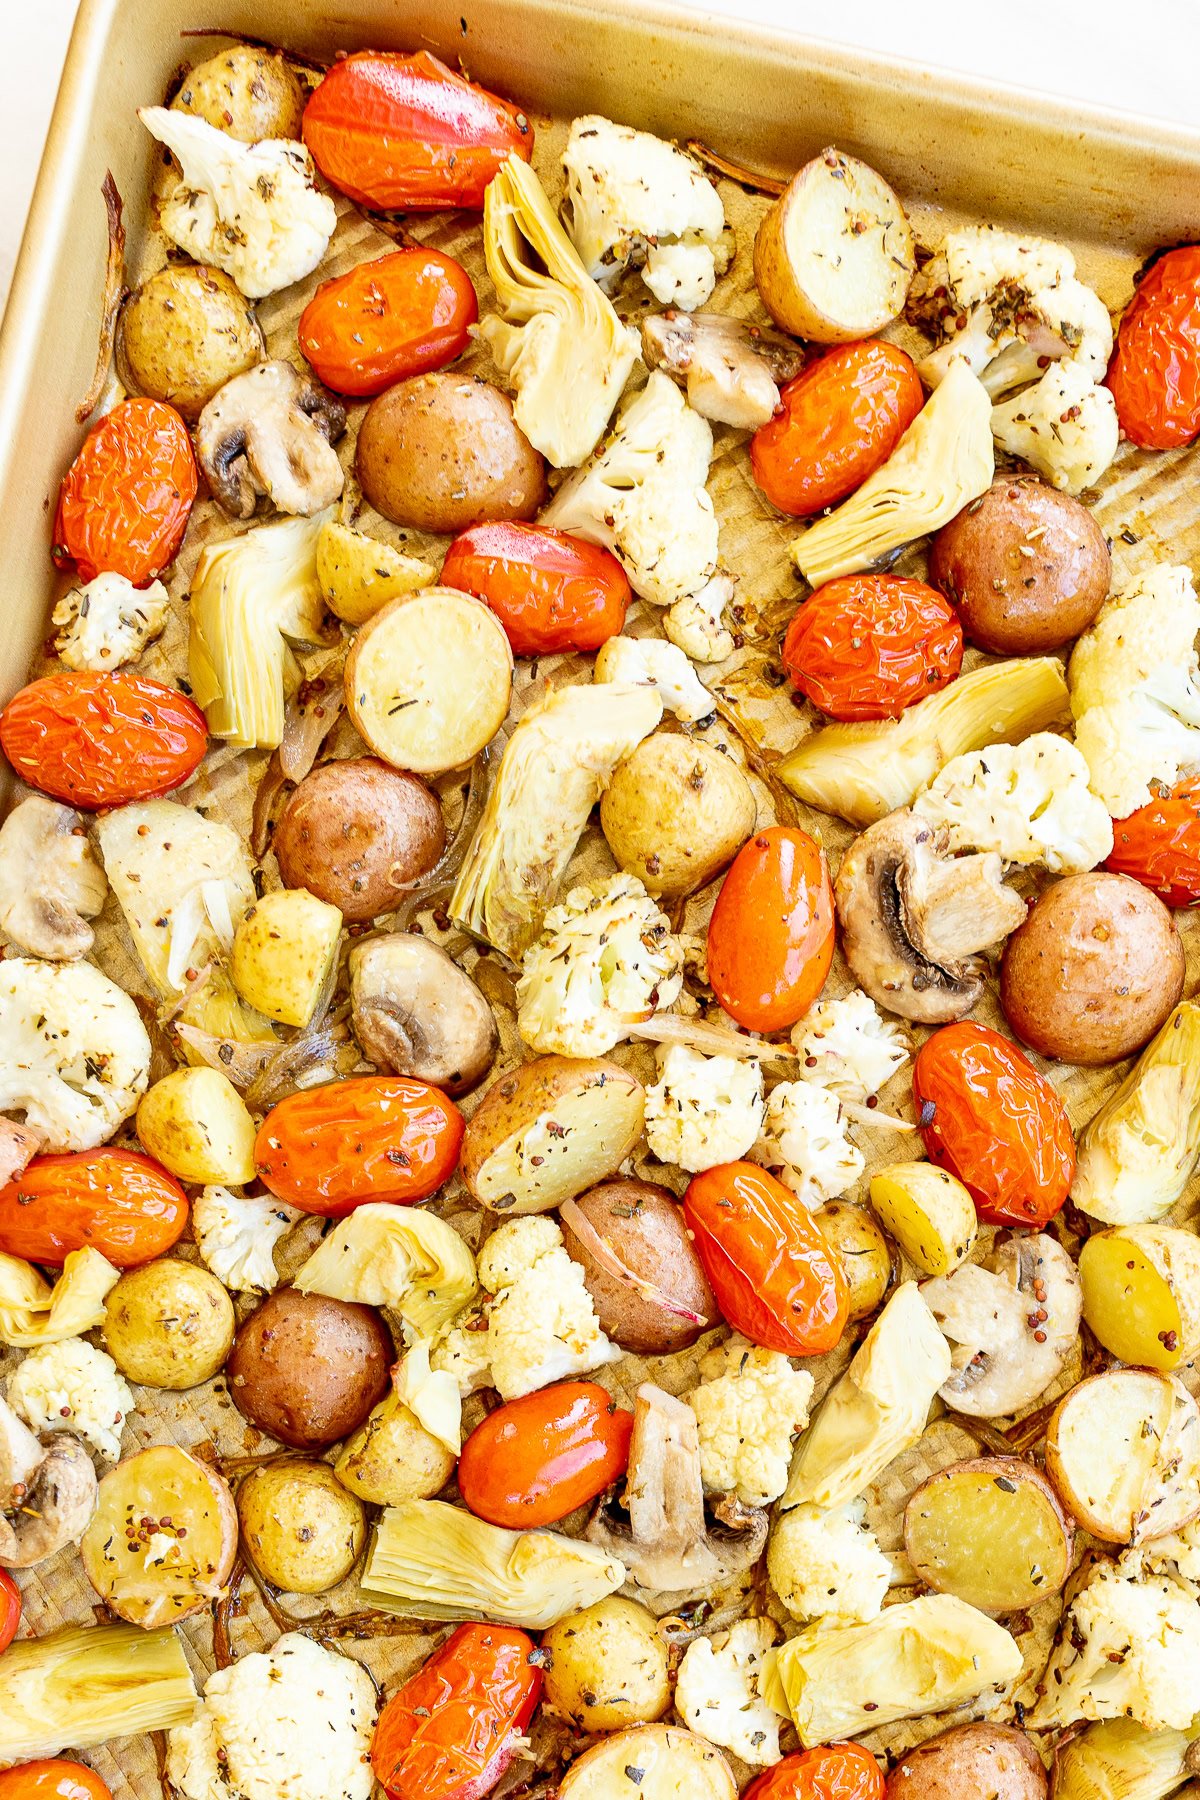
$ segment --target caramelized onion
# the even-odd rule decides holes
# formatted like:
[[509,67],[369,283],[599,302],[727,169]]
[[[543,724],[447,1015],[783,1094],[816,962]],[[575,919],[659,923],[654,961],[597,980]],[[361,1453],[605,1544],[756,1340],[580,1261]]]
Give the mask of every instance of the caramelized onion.
[[206,1065],[219,1070],[240,1090],[244,1090],[259,1076],[281,1048],[277,1040],[245,1040],[221,1038],[182,1021],[176,1028],[179,1037],[201,1057]]
[[422,876],[396,891],[402,896],[394,912],[393,930],[408,930],[417,915],[450,898],[454,883],[484,809],[491,775],[486,749],[472,763],[461,818],[454,835],[436,864]]
[[572,1198],[559,1203],[560,1218],[569,1228],[600,1269],[623,1285],[632,1289],[647,1301],[673,1316],[681,1318],[694,1325],[705,1326],[711,1323],[704,1315],[686,1307],[644,1276],[631,1269],[607,1241],[599,1234]]
[[799,1054],[789,1043],[777,1043],[745,1034],[695,1018],[665,1012],[625,1024],[628,1037],[659,1043],[681,1044],[709,1055],[721,1054],[739,1058],[755,1057],[768,1061],[795,1061]]
[[118,316],[125,290],[124,279],[125,232],[122,220],[123,204],[112,174],[107,171],[101,189],[105,205],[108,235],[108,253],[102,299],[100,332],[97,360],[91,385],[75,411],[76,423],[84,423],[96,407],[104,390],[114,346]]
[[309,773],[326,738],[338,722],[345,708],[343,673],[346,652],[344,646],[339,645],[314,662],[312,672],[302,682],[286,708],[282,737],[277,751],[280,771],[285,780],[298,784]]

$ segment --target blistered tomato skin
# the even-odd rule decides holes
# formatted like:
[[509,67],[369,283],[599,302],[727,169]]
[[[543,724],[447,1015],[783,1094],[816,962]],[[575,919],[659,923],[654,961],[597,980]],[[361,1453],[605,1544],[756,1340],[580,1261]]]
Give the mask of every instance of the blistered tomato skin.
[[273,1195],[306,1212],[339,1219],[366,1202],[408,1203],[425,1199],[438,1189],[456,1168],[464,1127],[462,1115],[442,1091],[420,1080],[398,1076],[362,1076],[299,1092],[283,1099],[266,1115],[256,1137],[255,1160],[260,1177]]
[[22,1608],[20,1592],[13,1577],[4,1569],[0,1569],[0,1655],[7,1648],[14,1638],[20,1622]]
[[1108,870],[1134,878],[1159,896],[1169,907],[1186,908],[1200,903],[1200,777],[1185,778],[1169,792],[1113,824],[1114,848],[1105,865]]
[[752,437],[750,453],[754,477],[766,498],[782,512],[799,517],[812,515],[849,497],[890,455],[924,404],[924,392],[912,358],[892,344],[874,339],[835,348],[813,362],[781,390],[779,411]]
[[321,285],[301,315],[298,326],[298,346],[320,380],[337,393],[355,397],[374,396],[401,379],[442,368],[467,348],[470,327],[478,318],[478,302],[470,277],[459,263],[435,250],[409,247],[357,267]]
[[0,1772],[0,1800],[111,1800],[111,1791],[99,1775],[88,1766],[68,1759],[52,1758],[21,1764]]
[[896,718],[905,708],[941,689],[958,676],[963,654],[963,631],[954,609],[938,591],[915,579],[870,574],[842,577],[820,587],[799,607],[783,641],[782,660],[789,679],[819,710],[840,722]]
[[1122,432],[1133,444],[1145,449],[1167,449],[1188,443],[1200,433],[1200,244],[1171,250],[1156,261],[1139,285],[1121,321],[1106,381],[1113,395]]
[[39,1264],[59,1268],[70,1252],[91,1246],[119,1268],[129,1268],[149,1261],[170,1249],[181,1236],[188,1219],[188,1201],[182,1186],[149,1156],[124,1149],[102,1148],[94,1150],[38,1157],[0,1190],[0,1251]]
[[566,651],[594,651],[622,630],[631,595],[629,580],[611,552],[553,528],[517,522],[480,523],[459,535],[449,547],[439,582],[481,598],[500,619],[515,655],[530,656]]
[[808,1211],[788,1188],[758,1165],[740,1162],[716,1166],[692,1179],[684,1198],[684,1219],[726,1322],[756,1344],[794,1356],[821,1355],[836,1346],[847,1323],[849,1303],[844,1274]]
[[885,1800],[886,1781],[874,1756],[862,1746],[849,1742],[840,1742],[788,1755],[757,1778],[744,1791],[742,1800]]
[[121,401],[92,429],[62,483],[54,529],[53,559],[62,567],[73,565],[84,584],[103,571],[122,574],[136,586],[145,586],[169,566],[179,548],[197,492],[197,470],[187,427],[179,413],[163,401],[137,397]]
[[727,874],[711,916],[707,937],[708,978],[723,1008],[738,1024],[757,1032],[775,1032],[796,1023],[818,997],[828,975],[834,950],[834,903],[825,853],[811,836],[799,828],[774,826],[757,832],[741,849]]
[[920,1049],[913,1070],[914,1101],[928,1159],[955,1175],[969,1189],[981,1218],[990,1223],[1040,1229],[1059,1212],[1068,1195],[1075,1168],[1075,1146],[1069,1120],[1057,1092],[1010,1040],[987,1028],[964,1021],[938,1029]]
[[626,1470],[634,1414],[619,1407],[599,1384],[584,1381],[559,1383],[499,1406],[478,1425],[463,1444],[457,1476],[461,1498],[472,1513],[494,1524],[519,1530],[553,1524],[602,1492]]
[[372,1770],[391,1800],[483,1800],[503,1775],[541,1697],[542,1673],[531,1662],[535,1647],[531,1638],[520,1629],[474,1622],[462,1624],[385,1705],[375,1727],[371,1753]]
[[165,794],[189,779],[203,758],[208,740],[205,716],[189,697],[159,682],[124,671],[94,672],[63,669],[21,688],[0,714],[0,748],[22,781],[56,799],[88,812]]

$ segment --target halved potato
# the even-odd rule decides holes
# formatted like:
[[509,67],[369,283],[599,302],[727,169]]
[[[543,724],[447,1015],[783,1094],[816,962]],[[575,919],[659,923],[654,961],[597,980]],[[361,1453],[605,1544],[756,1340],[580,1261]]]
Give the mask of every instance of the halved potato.
[[1149,1370],[1125,1368],[1087,1378],[1066,1395],[1053,1414],[1046,1438],[1046,1470],[1058,1493],[1082,1526],[1104,1542],[1136,1544],[1175,1531],[1200,1513],[1200,1410],[1190,1394],[1174,1376]]
[[269,1018],[290,1026],[304,1027],[310,1022],[327,984],[338,949],[342,922],[341,910],[300,887],[287,887],[263,895],[247,912],[236,929],[231,953],[230,970],[237,993],[252,1007]]
[[181,1181],[195,1184],[241,1185],[255,1178],[255,1124],[236,1088],[223,1073],[210,1067],[194,1066],[174,1070],[148,1088],[137,1109],[135,1125],[141,1147]]
[[974,1203],[968,1190],[953,1175],[929,1162],[915,1161],[894,1164],[870,1179],[870,1203],[881,1224],[915,1265],[927,1276],[946,1276],[968,1259],[977,1234],[978,1222]]
[[1099,1232],[1086,1240],[1078,1263],[1083,1290],[1083,1318],[1101,1344],[1121,1362],[1169,1371],[1192,1357],[1200,1345],[1200,1240],[1190,1231],[1157,1224],[1135,1224]]
[[346,663],[345,678],[347,704],[355,725],[375,753],[396,767],[422,774],[442,773],[467,764],[487,745],[506,718],[511,695],[513,660],[508,638],[497,616],[480,601],[457,590],[436,587],[387,604],[361,627]]
[[1019,1458],[989,1457],[959,1461],[929,1477],[910,1497],[904,1514],[905,1549],[919,1578],[931,1588],[954,1595],[990,1615],[1020,1611],[1061,1590],[1071,1569],[1074,1528],[1047,1479]]
[[178,1446],[159,1445],[125,1458],[100,1481],[95,1510],[79,1546],[86,1574],[97,1594],[118,1617],[147,1630],[174,1623],[207,1610],[230,1577],[237,1549],[238,1523],[234,1499],[221,1474]]
[[348,624],[361,624],[392,600],[430,586],[437,575],[433,565],[399,551],[393,546],[332,518],[322,526],[316,544],[316,576],[329,610]]
[[754,274],[759,293],[769,313],[783,330],[819,343],[850,342],[876,333],[900,313],[916,268],[912,234],[899,199],[885,181],[866,164],[829,147],[800,170],[763,219],[754,246]]
[[705,1739],[685,1728],[661,1724],[650,1724],[607,1735],[572,1763],[557,1789],[559,1800],[736,1800],[737,1784],[722,1753]]
[[493,1081],[466,1127],[460,1171],[468,1191],[482,1206],[508,1215],[546,1212],[611,1176],[630,1153],[643,1130],[644,1090],[635,1077],[606,1059],[581,1060],[549,1055],[538,1057]]

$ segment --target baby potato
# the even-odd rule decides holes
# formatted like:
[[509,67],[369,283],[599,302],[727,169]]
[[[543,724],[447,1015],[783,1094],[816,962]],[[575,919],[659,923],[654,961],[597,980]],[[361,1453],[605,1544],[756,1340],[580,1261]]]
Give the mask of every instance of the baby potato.
[[455,1469],[456,1459],[448,1448],[424,1429],[411,1411],[393,1391],[377,1406],[366,1421],[344,1445],[333,1468],[339,1483],[355,1496],[375,1504],[390,1506],[409,1500],[430,1499],[443,1488]]
[[639,1603],[613,1595],[562,1619],[545,1634],[541,1644],[550,1657],[545,1665],[545,1699],[548,1704],[586,1733],[610,1731],[661,1720],[671,1704],[667,1649],[653,1615]]
[[954,1463],[929,1476],[911,1495],[904,1513],[904,1546],[919,1580],[935,1591],[949,1593],[994,1616],[1023,1610],[1061,1590],[1070,1573],[1074,1541],[1074,1528],[1047,1478],[1021,1459],[1003,1456],[970,1459]]
[[844,1200],[827,1202],[814,1215],[814,1221],[836,1255],[844,1274],[849,1292],[849,1321],[854,1322],[872,1316],[881,1305],[892,1279],[893,1267],[892,1252],[879,1226],[866,1208]]
[[285,1592],[311,1594],[325,1592],[346,1577],[359,1557],[365,1536],[365,1514],[360,1500],[341,1485],[329,1464],[314,1460],[287,1459],[258,1466],[242,1483],[237,1494],[237,1510],[246,1551],[266,1581]]
[[291,1288],[279,1288],[240,1326],[226,1367],[230,1396],[243,1416],[260,1429],[297,1450],[322,1450],[354,1433],[389,1390],[389,1370],[396,1357],[392,1337],[381,1314],[372,1307]]
[[222,1367],[234,1339],[235,1317],[232,1302],[221,1282],[208,1269],[174,1258],[163,1258],[125,1272],[107,1298],[103,1330],[106,1346],[121,1372],[132,1382],[161,1389],[186,1390],[206,1381]]
[[198,1185],[241,1185],[255,1178],[255,1124],[236,1088],[222,1072],[206,1066],[178,1068],[152,1085],[140,1101],[136,1117],[136,1132],[143,1149],[179,1180]]
[[984,1800],[1046,1800],[1047,1781],[1042,1762],[1030,1738],[1013,1726],[975,1721],[946,1730],[901,1755],[887,1779],[887,1800],[963,1800],[966,1795]]
[[[602,1331],[624,1350],[648,1356],[669,1354],[690,1346],[721,1317],[717,1301],[683,1219],[683,1211],[671,1190],[644,1181],[617,1177],[585,1192],[560,1218],[564,1247],[581,1268]],[[614,1261],[639,1280],[637,1286],[613,1268]]]
[[331,518],[322,527],[317,541],[316,564],[317,579],[329,610],[346,623],[359,624],[372,617],[387,602],[431,585],[437,573],[433,565],[399,552],[394,546]]
[[171,263],[151,276],[125,300],[120,314],[116,343],[117,366],[123,383],[131,392],[170,403],[191,423],[196,420],[206,404],[226,382],[254,367],[265,355],[265,340],[252,306],[225,272],[202,265]]
[[462,1146],[460,1174],[469,1193],[480,1205],[507,1215],[547,1212],[613,1174],[636,1145],[643,1128],[645,1091],[633,1075],[605,1059],[579,1059],[550,1055],[534,1058],[494,1080],[468,1122]]
[[242,142],[251,143],[267,138],[300,139],[305,98],[302,86],[280,53],[244,44],[221,52],[190,70],[171,103],[174,109],[191,113]]
[[311,1021],[336,959],[342,924],[341,911],[301,887],[289,887],[264,895],[246,913],[235,931],[229,968],[238,994],[252,1007],[269,1018],[290,1026],[303,1027]]
[[1194,1232],[1166,1225],[1134,1224],[1093,1234],[1084,1244],[1078,1262],[1083,1291],[1083,1318],[1102,1346],[1123,1363],[1169,1371],[1191,1358],[1200,1346],[1200,1241]]
[[705,885],[732,859],[756,828],[756,801],[748,780],[733,759],[715,746],[681,734],[658,732],[643,740],[617,768],[601,802],[600,819],[604,834],[618,866],[641,879],[654,896],[681,897]]
[[1083,1380],[1059,1401],[1046,1432],[1045,1471],[1064,1504],[1083,1528],[1102,1541],[1116,1544],[1139,1543],[1179,1530],[1200,1513],[1200,1407],[1175,1375],[1121,1366]]
[[404,888],[434,868],[445,847],[445,825],[438,800],[421,781],[374,758],[364,757],[323,763],[302,780],[291,795],[276,826],[272,842],[284,886],[307,890],[340,911],[347,923],[363,923],[395,909]]
[[883,1226],[914,1264],[927,1276],[947,1275],[968,1258],[977,1234],[978,1222],[974,1203],[968,1190],[955,1176],[929,1162],[915,1161],[895,1164],[871,1178],[870,1203]]

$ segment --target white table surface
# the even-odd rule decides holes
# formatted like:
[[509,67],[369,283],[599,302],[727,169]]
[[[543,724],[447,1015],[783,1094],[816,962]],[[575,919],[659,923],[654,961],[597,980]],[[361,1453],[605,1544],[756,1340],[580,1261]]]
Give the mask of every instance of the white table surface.
[[[841,39],[868,48],[1171,120],[1200,124],[1195,72],[1200,59],[1200,0],[1099,0],[1009,0],[1000,8],[980,0],[924,9],[890,0],[840,0],[835,8],[809,0],[720,0],[706,10]],[[8,290],[77,0],[0,0],[0,10],[21,15],[4,29],[6,53],[0,72],[0,302]]]

